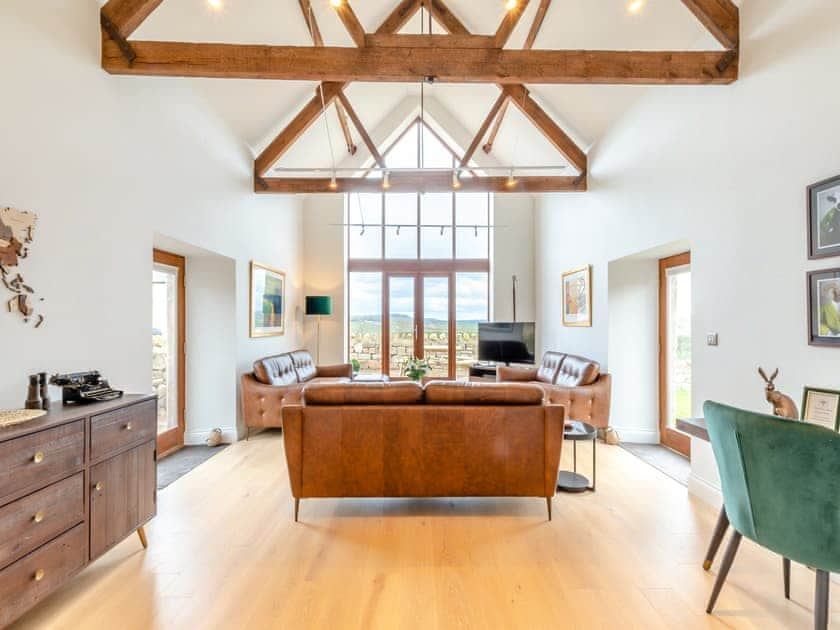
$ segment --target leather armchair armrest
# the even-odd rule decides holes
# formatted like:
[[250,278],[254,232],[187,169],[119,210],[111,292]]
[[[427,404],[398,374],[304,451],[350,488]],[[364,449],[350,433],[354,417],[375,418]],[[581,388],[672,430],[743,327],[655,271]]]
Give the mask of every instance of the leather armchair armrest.
[[328,378],[342,378],[340,377],[352,378],[353,374],[353,368],[351,364],[344,364],[325,366],[318,366],[316,374],[317,377]]
[[282,408],[282,416],[284,428],[283,433],[285,457],[287,465],[292,496],[296,498],[301,498],[302,488],[302,439],[303,407],[299,404],[285,404]]
[[497,382],[532,382],[537,380],[538,368],[516,368],[504,366],[499,366],[497,369]]
[[563,404],[566,408],[566,418],[586,422],[601,430],[609,427],[611,400],[611,375],[603,372],[594,383],[585,386],[571,387],[556,385],[547,386],[548,399],[555,404]]

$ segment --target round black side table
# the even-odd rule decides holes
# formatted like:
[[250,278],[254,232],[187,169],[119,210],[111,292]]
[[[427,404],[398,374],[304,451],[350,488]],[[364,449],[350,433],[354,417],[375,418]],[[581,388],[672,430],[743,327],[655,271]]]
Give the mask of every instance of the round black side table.
[[[578,421],[571,420],[566,422],[564,430],[564,440],[571,440],[573,444],[573,456],[574,460],[573,471],[560,471],[558,475],[557,486],[558,491],[577,493],[596,490],[596,457],[597,429],[591,425]],[[592,441],[592,481],[591,486],[588,478],[577,472],[577,445],[578,441]]]

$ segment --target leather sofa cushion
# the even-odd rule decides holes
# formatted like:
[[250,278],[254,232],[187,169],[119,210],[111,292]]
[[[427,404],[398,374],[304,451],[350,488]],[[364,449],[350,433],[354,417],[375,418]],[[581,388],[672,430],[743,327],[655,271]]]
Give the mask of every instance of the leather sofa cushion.
[[570,355],[567,354],[561,365],[556,379],[554,384],[570,387],[574,387],[590,385],[598,379],[600,372],[600,366],[598,362],[578,356]]
[[283,354],[257,360],[254,364],[254,375],[259,382],[266,384],[279,386],[295,384],[298,382],[297,374],[294,367],[291,357],[287,354]]
[[311,355],[307,350],[300,350],[289,353],[297,373],[298,382],[303,383],[315,377],[317,373],[317,368]]
[[320,383],[308,385],[303,391],[303,400],[305,405],[310,406],[382,405],[419,405],[423,403],[424,397],[423,388],[418,384],[410,382],[399,382],[395,383],[354,383],[338,384]]
[[427,384],[425,388],[427,405],[541,405],[544,397],[544,390],[537,385],[523,384],[467,383],[459,382],[432,382]]
[[553,352],[549,351],[544,354],[541,364],[537,371],[537,375],[536,380],[546,383],[555,383],[566,355],[558,352]]

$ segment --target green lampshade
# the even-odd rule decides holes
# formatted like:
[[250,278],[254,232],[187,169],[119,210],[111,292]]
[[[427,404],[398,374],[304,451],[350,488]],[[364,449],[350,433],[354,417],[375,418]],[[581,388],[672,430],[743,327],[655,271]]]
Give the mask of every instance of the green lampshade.
[[328,296],[306,296],[305,301],[306,315],[316,315],[327,316],[332,315],[332,297]]

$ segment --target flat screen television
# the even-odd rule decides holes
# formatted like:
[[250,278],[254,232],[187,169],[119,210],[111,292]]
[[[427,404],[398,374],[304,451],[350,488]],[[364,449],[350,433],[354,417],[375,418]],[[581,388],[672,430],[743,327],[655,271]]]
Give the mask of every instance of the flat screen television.
[[479,361],[485,362],[535,364],[535,322],[491,322],[493,323],[479,323],[479,336],[478,345]]

